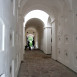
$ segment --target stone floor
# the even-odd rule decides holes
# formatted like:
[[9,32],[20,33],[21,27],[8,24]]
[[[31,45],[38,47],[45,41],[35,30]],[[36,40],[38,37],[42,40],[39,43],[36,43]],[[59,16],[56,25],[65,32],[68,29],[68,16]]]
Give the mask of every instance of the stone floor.
[[24,59],[24,60],[22,64],[21,65],[19,72],[18,77],[77,77],[77,74],[72,71],[63,65],[58,62],[53,60],[54,59],[49,58],[52,56],[44,54],[42,51],[38,50],[33,50],[31,51],[27,50],[26,52],[25,50]]

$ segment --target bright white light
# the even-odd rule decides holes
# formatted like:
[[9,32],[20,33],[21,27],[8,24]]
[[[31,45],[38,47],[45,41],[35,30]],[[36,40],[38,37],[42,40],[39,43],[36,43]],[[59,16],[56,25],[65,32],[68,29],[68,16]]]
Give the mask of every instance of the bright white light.
[[49,15],[45,12],[40,10],[34,10],[30,12],[23,18],[25,19],[24,26],[28,20],[33,18],[37,18],[41,20],[42,20],[46,27],[47,25],[47,23]]
[[1,50],[4,51],[5,45],[5,25],[2,19],[0,17],[0,20],[2,28],[0,29],[2,29],[1,32],[2,30],[1,35],[2,43],[1,46],[2,44]]
[[4,74],[2,75],[1,76],[1,77],[5,77],[5,74]]
[[3,38],[2,45],[2,49],[4,52],[4,48],[5,38],[5,25],[3,23],[3,28],[2,32],[3,30],[2,35],[2,40]]

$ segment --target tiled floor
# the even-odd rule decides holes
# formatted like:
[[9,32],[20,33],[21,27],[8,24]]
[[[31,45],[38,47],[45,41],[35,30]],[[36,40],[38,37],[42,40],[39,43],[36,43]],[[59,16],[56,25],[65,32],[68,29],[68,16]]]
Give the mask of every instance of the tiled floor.
[[72,71],[63,65],[57,62],[50,58],[51,56],[50,55],[46,55],[42,52],[39,50],[35,50],[29,51],[30,50],[26,51],[25,50],[24,61],[21,65],[19,72],[18,77],[77,77],[77,74]]

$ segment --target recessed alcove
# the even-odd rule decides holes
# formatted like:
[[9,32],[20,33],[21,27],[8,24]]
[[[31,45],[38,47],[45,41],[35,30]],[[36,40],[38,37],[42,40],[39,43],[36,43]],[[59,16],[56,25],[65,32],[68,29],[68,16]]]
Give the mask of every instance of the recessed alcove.
[[0,17],[0,51],[4,51],[5,47],[4,42],[5,44],[5,25],[2,19]]

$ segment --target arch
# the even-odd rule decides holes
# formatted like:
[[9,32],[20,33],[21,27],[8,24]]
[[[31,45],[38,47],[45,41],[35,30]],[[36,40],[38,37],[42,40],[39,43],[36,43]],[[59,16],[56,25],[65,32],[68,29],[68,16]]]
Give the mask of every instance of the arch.
[[[23,17],[28,13],[31,11],[35,10],[39,9],[37,10],[41,10],[47,13],[48,15],[53,16],[53,11],[54,13],[53,9],[50,10],[49,8],[43,5],[34,5],[32,6],[25,10],[27,11],[25,13],[23,12],[24,13],[23,16]],[[58,9],[56,7],[53,8]],[[57,11],[57,13],[58,13],[58,12]],[[51,13],[52,13],[52,14],[51,15]]]
[[[45,12],[41,10],[33,10],[27,14],[24,18],[24,24],[25,24],[32,19],[33,21],[33,19],[39,21],[43,23],[45,25],[47,25],[47,23],[46,23],[48,20],[49,15]],[[34,18],[35,18],[36,19],[34,19]]]
[[[39,21],[41,25],[44,25],[42,28],[42,31],[38,31],[41,29],[41,26],[40,29],[39,29],[34,26],[37,30],[39,33],[38,38],[39,36],[38,40],[39,39],[38,43],[39,41],[39,49],[43,50],[45,52],[43,53],[50,54],[51,54],[51,46],[49,45],[51,42],[52,41],[48,38],[46,37],[50,36],[51,38],[51,27],[50,26],[45,26],[44,22],[43,21],[42,18],[40,21],[40,18],[34,17],[35,18],[28,19],[26,25],[25,23],[26,27],[24,28],[28,29],[26,28],[33,27],[31,23],[31,22],[35,20],[36,22],[37,20],[37,24]],[[49,22],[51,22],[51,17],[48,16],[47,21],[44,21],[48,24],[45,25],[48,25]],[[48,41],[48,43],[46,42],[44,41]],[[34,11],[33,9],[32,11]],[[36,23],[35,21],[34,23]],[[48,49],[49,47],[49,51]],[[46,14],[47,14],[47,13],[46,12]],[[53,16],[53,18],[54,18],[54,17]],[[50,23],[50,25],[51,25],[51,24]],[[30,25],[30,26],[29,27],[29,25]],[[39,25],[38,24],[38,26],[39,26]],[[43,29],[43,27],[44,27],[44,28]],[[41,32],[41,33],[40,34],[40,32]],[[47,35],[48,34],[50,35]],[[42,47],[42,45],[43,45],[43,46]],[[47,52],[48,51],[50,52]]]
[[[38,0],[40,1],[35,0],[31,1],[27,1],[23,0],[22,3],[23,6],[21,6],[20,10],[22,14],[22,15],[24,19],[24,16],[28,13],[33,10],[38,10],[36,9],[41,10],[42,10],[47,13],[50,17],[52,19],[53,18],[57,19],[54,17],[56,17],[56,13],[58,17],[58,14],[60,14],[62,10],[63,12],[63,8],[64,8],[68,10],[70,10],[72,6],[71,1],[73,0],[48,0],[50,1],[44,0],[45,1]],[[41,2],[41,3],[40,4],[40,2]],[[25,7],[25,8],[24,9],[24,7]]]
[[[41,20],[37,18],[32,18],[26,22],[25,26],[26,28],[32,26],[32,25],[37,25],[35,23],[39,24],[37,26],[42,27],[44,27],[44,22]],[[33,23],[34,23],[35,24],[33,24]],[[30,24],[31,24],[31,25],[30,26]],[[36,26],[35,26],[35,27],[36,27]]]
[[30,37],[34,37],[34,35],[32,34],[28,34],[27,37],[32,36]]
[[57,9],[57,7],[50,8],[44,5],[39,5],[41,4],[37,5],[33,5],[30,7],[27,8],[29,9],[26,9],[25,13],[24,11],[22,15],[24,19],[25,15],[26,15],[30,12],[34,10],[38,10],[36,9],[44,11],[46,13],[51,17],[49,18],[55,18],[55,16],[56,12],[58,16],[59,12],[61,11]]
[[[29,27],[27,29],[26,27],[25,35],[28,36],[32,36],[34,38],[35,42],[35,48],[38,48],[39,44],[38,46],[38,31],[35,29],[37,28]],[[25,40],[25,41],[27,45],[27,40]],[[27,33],[28,32],[30,33]],[[33,32],[34,32],[34,33],[33,34]],[[26,37],[26,39],[27,39],[27,38]]]

